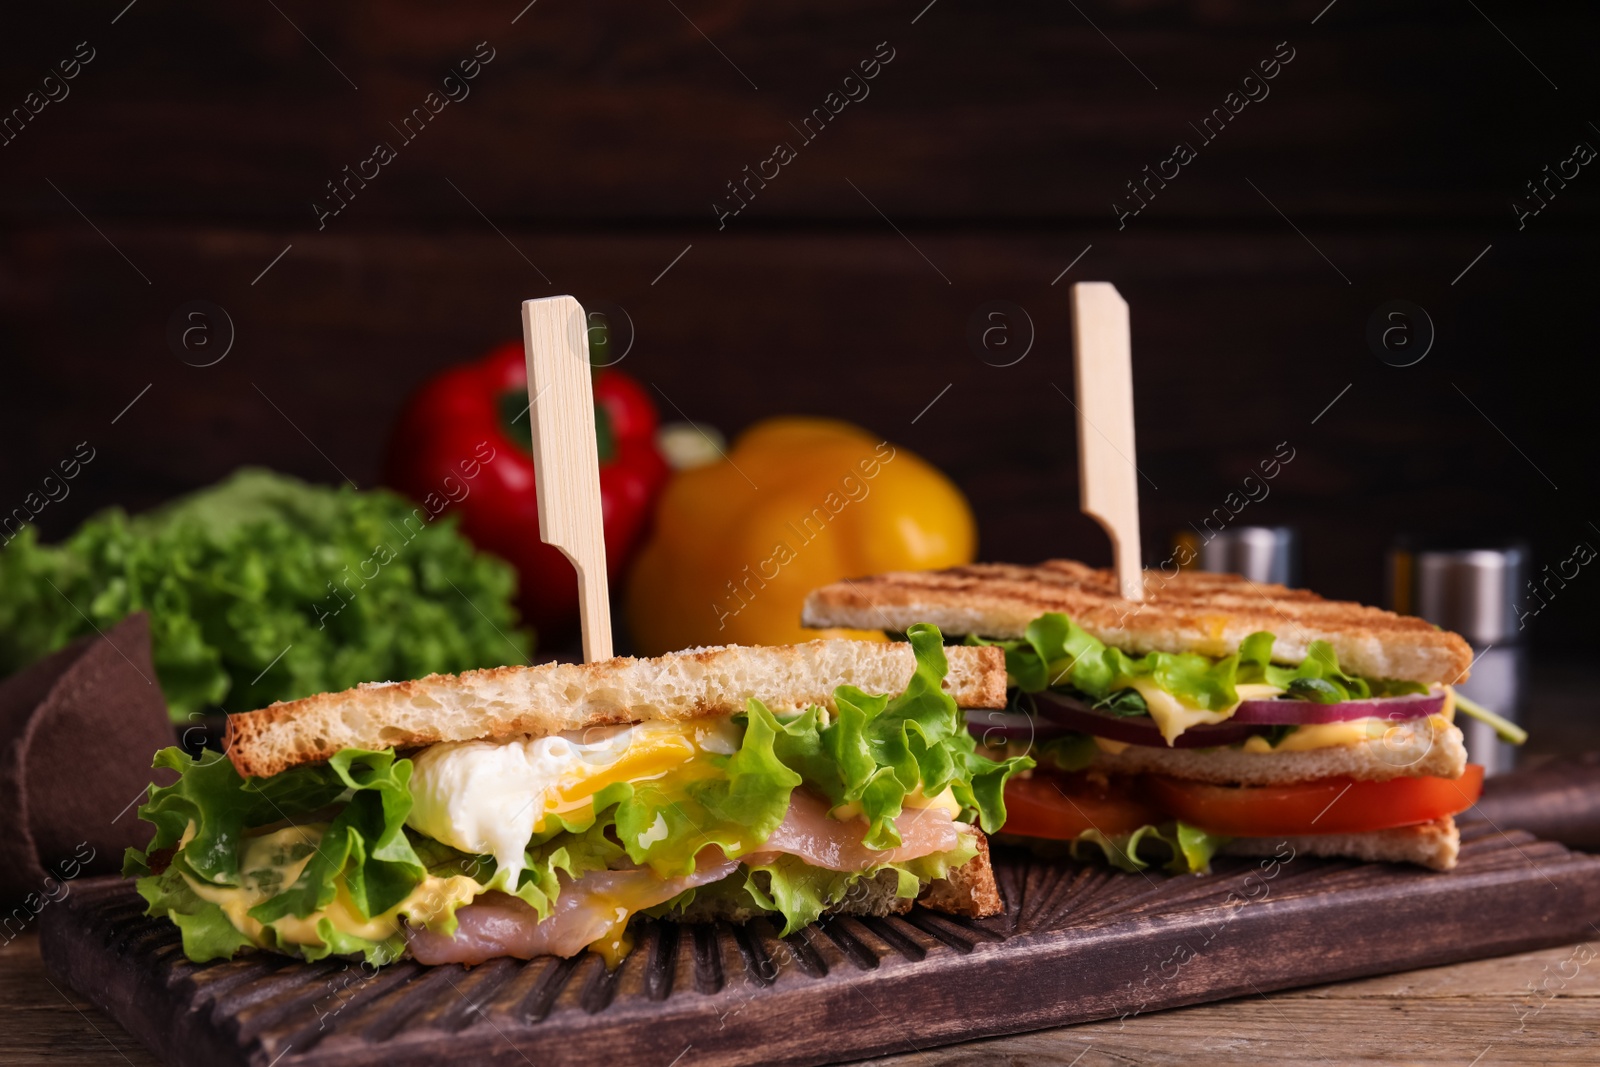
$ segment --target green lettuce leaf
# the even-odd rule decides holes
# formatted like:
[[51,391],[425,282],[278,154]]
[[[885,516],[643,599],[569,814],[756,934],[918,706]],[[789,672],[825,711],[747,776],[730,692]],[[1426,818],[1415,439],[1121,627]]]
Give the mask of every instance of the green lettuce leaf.
[[1239,682],[1265,683],[1287,690],[1290,696],[1321,703],[1336,703],[1351,699],[1363,699],[1374,695],[1372,686],[1365,680],[1342,671],[1333,648],[1326,641],[1314,640],[1308,645],[1306,658],[1298,665],[1291,667],[1271,664],[1271,655],[1275,636],[1265,631],[1251,634],[1240,644]]
[[[1215,711],[1238,703],[1234,688],[1239,660],[1238,654],[1217,660],[1199,654],[1154,652],[1135,658],[1094,638],[1062,613],[1047,613],[1031,621],[1020,640],[989,642],[971,635],[966,640],[972,644],[997,644],[1004,650],[1011,684],[1029,693],[1051,689],[1072,691],[1096,702],[1107,700],[1112,694],[1128,688],[1132,679],[1147,680],[1191,705]],[[1124,697],[1121,703],[1111,702],[1107,707],[1119,714],[1136,714]]]
[[[238,930],[219,906],[199,898],[176,867],[168,867],[165,872],[138,880],[136,888],[147,903],[146,915],[164,915],[176,925],[184,940],[184,956],[197,963],[213,960],[229,960],[243,950],[254,949],[255,943]],[[310,962],[332,956],[361,958],[374,967],[395,962],[405,950],[405,933],[377,941],[338,932],[330,921],[324,918],[317,923],[317,934],[323,944],[299,945],[280,939],[273,929],[267,928],[266,940],[279,951]]]
[[757,907],[782,914],[786,922],[779,935],[786,936],[816,920],[830,905],[847,898],[850,887],[862,878],[861,874],[831,871],[810,866],[796,857],[783,855],[770,864],[742,869],[747,873],[741,887]]
[[772,745],[775,756],[836,806],[857,803],[870,826],[864,842],[872,848],[891,848],[901,844],[893,819],[902,812],[906,796],[919,789],[929,798],[951,789],[965,819],[976,819],[987,832],[997,829],[1004,821],[1003,786],[1009,775],[1033,765],[1025,756],[996,761],[979,754],[961,712],[941,684],[948,667],[941,634],[934,626],[914,625],[907,632],[917,665],[904,693],[894,697],[870,695],[848,685],[835,690],[837,713],[829,723],[817,708],[782,723]]
[[1270,747],[1275,748],[1282,743],[1284,739],[1296,732],[1300,727],[1296,724],[1274,724],[1264,728],[1263,732],[1257,735],[1266,741]]
[[781,915],[785,921],[779,936],[786,936],[814,921],[830,908],[848,901],[859,886],[891,871],[896,877],[896,894],[903,899],[915,898],[928,883],[943,878],[977,854],[975,839],[967,834],[957,849],[896,864],[883,864],[862,872],[839,872],[813,867],[793,856],[781,855],[769,864],[741,866],[740,872],[718,884],[692,889],[647,913],[658,917],[669,915],[703,896],[729,897],[734,906],[753,907]]
[[192,822],[196,833],[184,850],[186,862],[194,873],[206,881],[230,885],[238,884],[238,848],[245,826],[243,818],[256,799],[241,796],[242,779],[225,756],[207,749],[198,760],[191,759],[180,747],[168,747],[154,754],[153,768],[178,771],[179,777],[171,786],[150,785],[147,800],[137,811],[139,818],[154,824],[157,830],[146,850],[127,849],[123,873],[130,877],[151,872],[150,855],[176,846]]
[[224,755],[207,749],[195,760],[176,746],[157,751],[151,766],[178,772],[179,777],[171,786],[150,786],[147,802],[138,809],[139,818],[154,824],[157,832],[145,850],[129,849],[125,859],[124,875],[149,873],[149,854],[176,846],[192,822],[196,833],[182,851],[183,860],[194,877],[220,885],[239,885],[238,850],[245,829],[293,819],[327,807],[347,788],[330,764],[303,765],[269,778],[244,780]]
[[1010,684],[1029,694],[1054,689],[1085,697],[1096,707],[1124,717],[1144,714],[1144,700],[1130,687],[1133,680],[1148,681],[1191,706],[1216,711],[1236,705],[1238,684],[1267,683],[1286,690],[1290,697],[1325,703],[1426,692],[1428,687],[1413,682],[1368,679],[1342,671],[1332,646],[1321,640],[1310,641],[1305,659],[1296,666],[1275,665],[1271,657],[1276,635],[1262,630],[1243,639],[1239,652],[1219,659],[1195,653],[1151,652],[1137,658],[1102,643],[1061,613],[1048,613],[1030,622],[1022,639],[990,642],[974,635],[967,638],[967,644],[998,645],[1005,653]]
[[1143,695],[1136,689],[1127,688],[1113,691],[1106,696],[1093,703],[1094,710],[1107,711],[1119,717],[1136,717],[1150,714],[1148,704]]
[[426,871],[403,829],[411,807],[409,760],[397,759],[393,751],[343,750],[324,764],[300,766],[269,778],[244,780],[222,754],[206,751],[195,761],[175,746],[157,753],[153,766],[180,771],[178,780],[169,786],[150,786],[150,799],[138,809],[140,817],[156,825],[156,834],[146,850],[129,849],[124,864],[125,875],[149,874],[151,854],[176,846],[192,823],[196,833],[172,860],[173,869],[211,884],[240,886],[239,855],[245,829],[292,820],[327,807],[334,800],[347,797],[317,846],[316,853],[293,885],[251,910],[252,917],[266,924],[289,914],[304,918],[332,901],[340,874],[359,914],[368,919],[397,905],[421,880]]
[[147,904],[146,915],[167,917],[180,929],[185,957],[196,962],[230,958],[243,949],[254,948],[253,942],[234,927],[220,907],[197,897],[176,867],[170,867],[160,875],[140,878],[135,887]]
[[321,943],[298,945],[278,940],[269,927],[267,935],[275,940],[279,951],[313,962],[332,956],[346,957],[361,956],[367,964],[375,967],[397,961],[407,948],[404,933],[398,933],[379,942],[338,931],[330,920],[324,917],[318,921],[316,931]]
[[[147,914],[166,916],[180,929],[185,957],[194,962],[231,958],[242,951],[255,949],[256,945],[233,925],[219,906],[199,898],[188,884],[177,867],[170,867],[159,876],[148,876],[137,880],[136,889],[147,902]],[[281,952],[313,962],[331,956],[361,956],[369,965],[380,966],[398,959],[405,949],[405,935],[399,934],[379,942],[339,932],[327,918],[318,922],[317,932],[322,944],[298,945],[283,941],[269,927],[265,932],[266,942]]]
[[59,545],[40,545],[35,529],[27,526],[0,551],[0,677],[79,637],[108,629],[133,611],[149,611],[154,665],[174,720],[224,704],[237,710],[344,688],[376,678],[402,679],[526,660],[532,637],[516,626],[515,573],[507,563],[472,548],[438,498],[421,508],[390,492],[325,488],[259,469],[242,469],[221,483],[132,519],[117,508],[94,516]]
[[[537,843],[525,853],[525,865],[515,888],[504,886],[504,879],[495,876],[484,880],[485,884],[515,894],[536,910],[541,919],[548,917],[560,891],[560,874],[575,880],[590,871],[626,866],[626,851],[613,839],[617,804],[631,799],[632,790],[628,783],[614,783],[597,794],[595,808],[585,812],[576,812],[567,817],[552,814]],[[490,872],[495,868],[493,859],[485,856]]]
[[[758,701],[750,700],[745,717],[745,734],[739,751],[729,757],[712,757],[713,764],[721,765],[722,775],[691,784],[684,800],[675,799],[669,790],[658,783],[645,783],[636,789],[634,803],[619,810],[618,835],[634,862],[648,865],[665,877],[686,875],[694,869],[694,859],[700,850],[714,843],[732,854],[752,848],[771,835],[786,815],[792,790],[802,782],[802,775],[779,760],[775,746],[782,729],[774,716]],[[681,842],[687,838],[693,842],[686,849]]]
[[1093,762],[1099,750],[1092,734],[1072,733],[1040,743],[1038,747],[1038,763],[1042,766],[1052,766],[1061,770],[1072,772],[1086,770]]
[[1069,846],[1071,858],[1081,861],[1092,857],[1089,848],[1096,850],[1104,860],[1119,869],[1130,872],[1144,871],[1153,862],[1161,862],[1170,873],[1208,873],[1213,855],[1232,838],[1209,833],[1180,821],[1159,825],[1145,825],[1129,833],[1107,835],[1096,829],[1084,830]]
[[412,806],[409,784],[411,761],[397,758],[393,750],[374,752],[346,748],[330,759],[327,765],[350,793],[349,799],[328,826],[313,857],[292,886],[251,909],[250,916],[265,924],[288,915],[304,918],[325,907],[334,899],[340,876],[358,914],[369,919],[398,905],[421,881],[427,871],[405,833],[404,824]]

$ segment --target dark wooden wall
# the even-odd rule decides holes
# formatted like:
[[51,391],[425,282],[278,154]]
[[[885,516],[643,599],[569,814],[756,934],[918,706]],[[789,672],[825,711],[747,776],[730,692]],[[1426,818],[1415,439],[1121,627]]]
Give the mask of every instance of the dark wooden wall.
[[[657,387],[675,409],[733,431],[775,412],[813,412],[853,419],[927,455],[962,484],[980,515],[983,556],[1024,560],[1059,554],[1106,560],[1105,540],[1078,511],[1069,354],[1068,283],[1113,280],[1133,306],[1145,535],[1155,561],[1169,532],[1200,520],[1285,440],[1297,457],[1238,521],[1297,522],[1306,530],[1309,583],[1330,594],[1380,598],[1383,550],[1399,530],[1524,534],[1554,563],[1582,539],[1598,545],[1592,376],[1600,167],[1586,166],[1520,226],[1512,205],[1581,141],[1599,148],[1594,10],[1589,5],[1412,1],[979,3],[972,0],[634,0],[502,0],[431,4],[114,1],[16,7],[0,15],[0,110],[15,107],[84,41],[95,57],[0,149],[0,507],[9,510],[84,439],[98,454],[39,525],[55,537],[107,503],[143,507],[254,462],[319,480],[375,483],[389,423],[408,392],[433,371],[518,332],[517,301],[561,291],[626,307],[638,337],[623,367]],[[1364,339],[1370,313],[1394,298],[1424,306],[1438,334],[1426,359],[1403,369],[1379,361]],[[197,298],[225,307],[238,336],[224,361],[204,368],[184,364],[166,342],[174,309]],[[1584,572],[1529,627],[1546,648],[1576,648],[1599,637],[1600,575]],[[992,299],[1025,308],[1037,338],[1021,363],[991,367],[967,343],[970,316]],[[409,143],[393,129],[463,60],[493,50],[493,60]],[[865,60],[892,49],[893,58],[810,144],[792,129]],[[1192,130],[1264,59],[1294,55],[1211,144]],[[397,155],[320,230],[313,202],[382,140]],[[712,205],[783,140],[797,156],[721,229]],[[1181,140],[1198,154],[1121,229],[1113,205]]]

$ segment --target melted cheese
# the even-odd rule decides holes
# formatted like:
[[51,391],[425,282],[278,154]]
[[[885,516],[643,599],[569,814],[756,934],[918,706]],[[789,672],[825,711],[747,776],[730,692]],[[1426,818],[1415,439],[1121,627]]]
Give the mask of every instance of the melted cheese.
[[1169,746],[1186,730],[1194,726],[1216,724],[1224,721],[1232,715],[1234,708],[1229,708],[1218,712],[1190,706],[1147,679],[1132,679],[1129,684],[1144,698],[1151,717]]
[[217,886],[185,875],[185,880],[198,897],[218,906],[237,929],[260,947],[272,943],[266,932],[269,926],[280,942],[302,945],[322,945],[317,926],[326,918],[338,932],[379,942],[399,933],[402,914],[421,924],[432,921],[452,907],[469,902],[483,888],[466,875],[442,878],[427,875],[400,904],[371,919],[362,919],[340,876],[334,899],[324,908],[304,917],[286,916],[264,925],[247,912],[295,882],[315,853],[325,828],[321,825],[292,826],[244,841],[240,854],[241,886]]
[[959,821],[961,813],[961,806],[954,797],[952,788],[948,787],[941,793],[931,798],[924,797],[920,784],[915,791],[907,796],[905,803],[905,807],[922,808],[942,808],[950,814],[952,821]]
[[[1301,725],[1282,739],[1275,747],[1262,736],[1249,737],[1241,746],[1243,751],[1257,754],[1307,751],[1325,748],[1349,746],[1383,738],[1396,724],[1384,718],[1371,717],[1334,723]],[[1436,732],[1449,725],[1449,721],[1441,714],[1431,716],[1431,725]]]
[[738,748],[737,727],[726,719],[705,723],[650,722],[629,726],[502,741],[476,741],[433,745],[415,757],[410,787],[415,801],[406,823],[417,831],[464,852],[494,856],[496,887],[515,886],[525,863],[524,849],[535,834],[545,829],[548,816],[583,812],[592,806],[594,796],[612,783],[648,781],[685,768],[702,753],[725,754]]
[[1197,707],[1162,689],[1149,679],[1130,679],[1128,685],[1140,693],[1163,738],[1170,747],[1183,732],[1194,726],[1219,724],[1232,717],[1240,704],[1245,701],[1271,699],[1283,693],[1284,689],[1264,683],[1239,684],[1235,687],[1238,700],[1234,705],[1215,711]]

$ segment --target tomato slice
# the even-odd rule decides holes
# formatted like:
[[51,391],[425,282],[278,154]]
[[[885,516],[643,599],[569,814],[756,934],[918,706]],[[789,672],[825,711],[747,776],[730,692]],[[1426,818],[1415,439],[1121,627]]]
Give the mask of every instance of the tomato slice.
[[1137,779],[1117,779],[1109,783],[1089,780],[1084,774],[1059,773],[1035,769],[1030,777],[1009,779],[1005,788],[1006,821],[1002,831],[1012,834],[1057,840],[1072,840],[1085,830],[1097,829],[1108,835],[1131,832],[1146,824],[1163,822],[1165,818],[1160,808],[1150,801],[1137,796]]
[[1145,780],[1149,796],[1171,816],[1210,832],[1230,836],[1254,836],[1353,833],[1371,831],[1428,822],[1464,811],[1477,801],[1482,789],[1483,767],[1469,764],[1461,778],[1418,777],[1376,781],[1357,781],[1346,778],[1328,778],[1280,786],[1221,786],[1161,776],[1148,776]]

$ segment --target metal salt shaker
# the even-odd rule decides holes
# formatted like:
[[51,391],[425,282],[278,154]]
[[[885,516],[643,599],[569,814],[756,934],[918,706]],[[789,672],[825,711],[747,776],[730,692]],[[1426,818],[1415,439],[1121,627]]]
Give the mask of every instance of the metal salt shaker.
[[[1514,722],[1521,723],[1521,701],[1527,673],[1527,652],[1514,608],[1528,571],[1528,549],[1518,542],[1491,547],[1467,548],[1395,548],[1389,556],[1389,584],[1392,607],[1403,614],[1413,614],[1466,638],[1475,657],[1468,680],[1456,686],[1458,692]],[[1512,770],[1517,748],[1498,739],[1492,727],[1458,713],[1456,723],[1463,731],[1469,760],[1483,765],[1489,775]]]
[[1206,572],[1239,574],[1255,583],[1273,583],[1293,587],[1300,582],[1300,541],[1297,529],[1287,526],[1238,526],[1215,531],[1206,541],[1186,530],[1177,537],[1195,553],[1195,567]]

